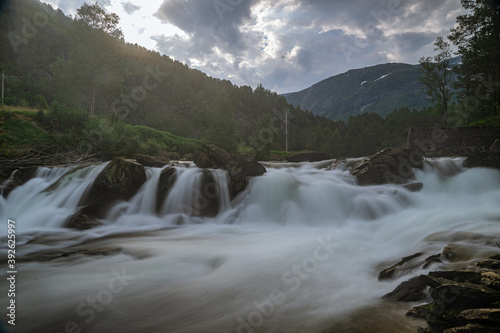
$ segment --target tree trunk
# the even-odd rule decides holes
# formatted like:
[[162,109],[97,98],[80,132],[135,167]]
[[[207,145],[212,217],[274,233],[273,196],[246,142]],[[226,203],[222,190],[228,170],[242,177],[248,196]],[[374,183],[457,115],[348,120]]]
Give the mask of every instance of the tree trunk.
[[448,126],[448,106],[446,102],[445,102],[443,106],[443,115],[444,127],[447,128]]
[[94,85],[93,89],[93,93],[91,101],[90,110],[90,115],[93,116],[95,112],[95,94],[96,96],[95,87]]

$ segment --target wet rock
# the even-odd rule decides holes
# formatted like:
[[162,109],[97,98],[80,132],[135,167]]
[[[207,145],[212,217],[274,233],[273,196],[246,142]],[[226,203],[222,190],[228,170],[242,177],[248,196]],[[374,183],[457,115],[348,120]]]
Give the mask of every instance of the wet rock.
[[496,271],[485,271],[481,272],[479,283],[483,285],[496,290],[500,290],[500,274]]
[[443,249],[442,254],[443,258],[451,262],[461,261],[465,261],[471,259],[474,255],[471,250],[472,246],[471,246],[467,244],[462,244],[450,243]]
[[421,327],[417,329],[417,333],[433,333],[433,331],[431,329],[427,328],[421,328]]
[[476,263],[476,266],[482,268],[496,269],[500,269],[500,260],[488,259],[487,260],[483,260]]
[[200,168],[216,168],[217,166],[207,155],[205,152],[200,151],[196,151],[193,155],[193,160],[194,164]]
[[500,313],[500,308],[481,308],[477,309],[471,309],[465,310],[460,313],[459,318],[469,322],[476,321],[484,324],[489,323],[487,324],[492,324],[500,326]]
[[203,170],[202,173],[201,183],[201,187],[195,195],[192,216],[207,217],[215,217],[219,213],[220,205],[220,197],[219,192],[218,185],[210,170]]
[[73,229],[82,230],[86,230],[102,225],[102,223],[82,213],[78,213],[73,215],[69,218],[65,224],[65,227]]
[[199,168],[207,168],[232,170],[233,174],[241,174],[244,176],[260,176],[267,172],[264,166],[249,157],[239,154],[230,153],[214,145],[207,145],[203,151],[196,151],[193,156],[193,161]]
[[238,154],[232,154],[214,145],[208,145],[201,151],[196,151],[193,156],[193,162],[200,168],[209,169],[207,168],[218,169],[222,169],[227,171],[230,179],[230,191],[232,199],[237,194],[243,191],[248,184],[248,177],[259,176],[267,172],[266,168],[256,161],[246,156]]
[[422,268],[425,269],[427,268],[434,263],[442,263],[441,256],[441,254],[437,254],[432,256],[431,256],[427,258],[424,260]]
[[170,190],[174,185],[177,179],[176,167],[170,167],[161,171],[161,172],[158,184],[156,199],[156,209],[157,213],[160,211],[167,197]]
[[17,187],[22,185],[34,177],[39,167],[24,167],[13,171],[10,177],[5,182],[1,184],[0,189],[0,194],[6,197]]
[[118,253],[121,252],[121,248],[97,248],[95,249],[83,249],[67,251],[52,257],[48,258],[49,261],[61,258],[65,258],[74,256],[80,254],[80,255],[95,256],[102,256],[113,255]]
[[421,191],[423,187],[423,183],[419,182],[414,182],[416,183],[407,184],[403,185],[403,187],[412,192],[417,192]]
[[127,201],[135,194],[146,180],[146,176],[144,166],[134,161],[117,158],[110,162],[100,174],[96,178],[93,185],[81,201],[80,205],[85,207],[82,212],[87,215],[100,218],[104,218],[109,208],[115,203],[119,201]]
[[500,152],[500,140],[498,139],[496,139],[490,147],[489,150],[491,152],[496,152],[496,153]]
[[328,154],[314,151],[308,151],[304,152],[301,152],[288,155],[286,158],[288,162],[292,162],[296,163],[301,162],[316,162],[326,160],[330,160],[331,158],[332,157]]
[[489,259],[500,260],[500,254],[495,254],[491,256],[490,255]]
[[444,281],[441,285],[433,289],[431,293],[432,298],[436,300],[450,300],[449,308],[463,309],[481,307],[488,307],[500,300],[500,293],[492,289],[482,285],[463,282]]
[[427,297],[425,290],[427,288],[427,284],[419,277],[415,277],[411,279],[403,282],[399,285],[391,292],[383,296],[383,298],[393,301],[404,302],[411,302],[420,301],[426,299]]
[[[399,262],[392,266],[380,272],[378,277],[379,281],[392,278],[397,271],[400,270],[405,269],[406,264],[410,263],[413,259],[420,257],[423,253],[419,252],[420,253],[413,254],[413,255],[402,258]],[[411,267],[415,267],[418,265],[414,265]]]
[[466,158],[463,164],[465,168],[482,167],[500,169],[500,140],[496,139],[487,151],[481,152],[473,155]]
[[473,271],[467,270],[458,270],[454,271],[436,271],[430,272],[422,278],[428,278],[427,282],[429,286],[434,287],[432,288],[442,285],[441,278],[444,281],[450,280],[456,282],[463,282],[478,283],[481,279],[481,273]]
[[493,271],[442,271],[438,272],[431,272],[427,275],[422,275],[418,278],[431,288],[432,303],[416,307],[409,311],[406,315],[423,318],[439,332],[469,332],[476,332],[475,329],[487,328],[478,332],[489,332],[492,327],[498,327],[500,296],[500,290],[496,289],[500,284],[500,275]]
[[488,327],[480,325],[474,324],[468,324],[464,326],[450,328],[443,331],[443,333],[500,333],[500,329],[496,327]]
[[407,183],[414,179],[413,167],[422,167],[422,156],[413,154],[402,148],[387,148],[379,152],[356,163],[351,173],[356,179],[358,184],[363,186],[368,185],[375,185],[391,183],[398,184]]
[[135,158],[137,162],[147,167],[152,167],[161,168],[166,165],[170,163],[170,159],[159,156],[153,156],[142,154],[138,154]]
[[193,156],[193,161],[198,167],[203,168],[220,168],[225,169],[229,164],[233,163],[232,160],[231,154],[223,149],[218,147],[214,145],[208,145],[201,151],[196,151]]

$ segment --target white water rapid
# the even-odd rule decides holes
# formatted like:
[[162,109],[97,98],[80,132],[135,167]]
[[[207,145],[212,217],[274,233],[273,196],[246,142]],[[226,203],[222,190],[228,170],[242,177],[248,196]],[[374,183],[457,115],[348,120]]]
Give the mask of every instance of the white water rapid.
[[[415,193],[396,185],[359,187],[347,169],[326,170],[327,164],[266,164],[268,171],[264,176],[252,178],[247,189],[231,202],[225,172],[217,171],[212,173],[218,184],[221,206],[219,214],[213,218],[193,217],[182,208],[193,204],[193,189],[199,186],[201,169],[177,167],[177,180],[161,209],[155,209],[156,195],[161,168],[147,168],[147,180],[134,197],[113,207],[100,227],[84,231],[63,228],[66,219],[76,212],[81,198],[105,165],[82,168],[75,172],[67,173],[70,169],[40,169],[35,177],[0,200],[0,260],[0,317],[7,323],[7,220],[16,222],[16,326],[8,326],[9,332],[121,332],[230,333],[275,332],[317,333],[350,332],[414,332],[426,322],[404,317],[405,312],[417,304],[394,304],[380,299],[402,282],[418,274],[465,265],[469,260],[499,252],[495,242],[500,242],[500,172],[483,168],[463,169],[461,159],[440,159],[432,161],[422,170],[416,170],[416,181],[424,183],[423,190]],[[451,243],[461,248],[462,256],[453,262],[436,263],[426,269],[416,268],[392,280],[378,281],[378,273],[406,256],[422,251],[426,257],[439,253]]]

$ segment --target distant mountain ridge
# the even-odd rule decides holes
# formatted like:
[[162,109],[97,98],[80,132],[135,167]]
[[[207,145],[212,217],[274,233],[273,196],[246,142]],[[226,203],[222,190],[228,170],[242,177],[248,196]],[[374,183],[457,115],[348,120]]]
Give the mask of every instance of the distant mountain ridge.
[[421,75],[419,71],[420,65],[413,65],[401,63],[388,63],[359,69],[354,69],[342,74],[336,75],[321,81],[306,89],[299,92],[284,94],[288,102],[305,110],[309,110],[314,114],[334,120],[346,120],[350,117],[369,112],[376,113],[384,117],[396,109],[404,107],[419,109],[433,105],[423,90],[422,84],[417,81]]

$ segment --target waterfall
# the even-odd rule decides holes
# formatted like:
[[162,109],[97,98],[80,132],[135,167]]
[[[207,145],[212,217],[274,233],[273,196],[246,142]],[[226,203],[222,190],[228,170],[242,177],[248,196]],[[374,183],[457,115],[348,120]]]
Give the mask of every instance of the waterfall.
[[161,210],[161,215],[174,214],[182,214],[191,215],[192,208],[196,206],[198,197],[200,192],[201,176],[201,170],[194,168],[187,169],[183,168],[178,168],[176,171],[177,180],[174,186],[171,190],[167,201],[163,206]]
[[[231,201],[227,172],[220,170],[204,170],[194,167],[175,167],[175,180],[160,208],[156,201],[160,178],[165,168],[146,168],[147,180],[132,198],[125,202],[118,202],[102,220],[103,226],[84,231],[70,231],[63,227],[65,219],[77,211],[80,199],[106,164],[67,170],[39,168],[36,177],[11,192],[7,199],[0,197],[0,216],[3,220],[14,219],[19,226],[16,236],[26,235],[26,241],[19,245],[19,252],[26,256],[18,274],[16,300],[19,304],[19,320],[12,332],[61,332],[69,321],[84,332],[271,332],[329,332],[350,322],[350,332],[369,332],[373,325],[387,333],[414,332],[421,324],[403,315],[415,304],[397,305],[380,301],[381,296],[391,291],[401,282],[430,271],[468,265],[471,257],[486,257],[499,252],[496,243],[500,237],[500,171],[482,168],[463,169],[462,159],[443,158],[426,161],[423,170],[415,170],[416,181],[424,183],[421,192],[412,192],[399,185],[358,186],[349,172],[350,160],[331,170],[326,165],[315,163],[285,164],[267,164],[268,172],[262,176],[251,178],[248,187]],[[422,252],[422,259],[439,253],[450,244],[460,248],[460,259],[433,264],[425,269],[419,266],[392,280],[378,281],[378,273],[406,256]],[[6,293],[0,293],[0,304],[6,304]],[[6,228],[0,231],[2,245],[6,237]],[[94,250],[93,256],[77,250]],[[0,279],[6,279],[3,269]]]
[[[53,168],[39,168],[36,173],[35,177],[12,191],[7,198],[0,197],[0,217],[4,220],[9,218],[18,220],[18,233],[22,232],[38,230],[46,230],[50,228],[58,228],[62,227],[67,218],[76,212],[79,203],[85,192],[92,184],[97,176],[105,168],[107,162],[98,166]],[[6,231],[2,230],[0,234]]]

